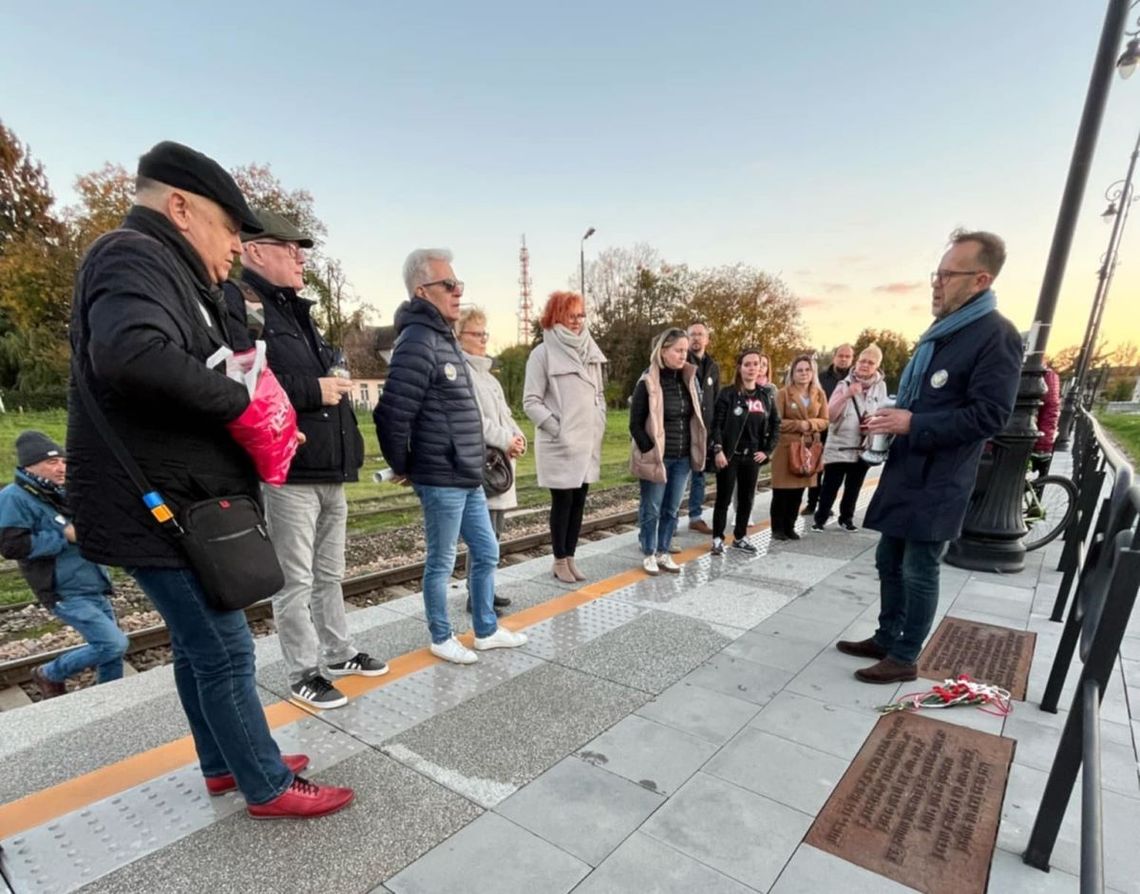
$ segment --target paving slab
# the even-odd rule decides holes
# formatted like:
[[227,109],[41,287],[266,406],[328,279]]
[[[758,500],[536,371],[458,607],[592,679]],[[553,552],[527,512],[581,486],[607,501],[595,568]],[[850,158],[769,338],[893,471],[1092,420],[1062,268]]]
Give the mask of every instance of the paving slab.
[[811,824],[813,817],[703,773],[698,773],[641,827],[645,833],[718,871],[760,891],[769,891]]
[[785,637],[761,633],[752,630],[738,638],[724,650],[724,654],[749,660],[761,664],[796,673],[817,657],[826,646],[822,646],[818,643],[789,639]]
[[563,667],[544,665],[507,681],[394,737],[385,747],[385,752],[482,805],[492,806],[640,706],[649,698],[645,693]]
[[738,578],[722,578],[696,587],[681,589],[669,598],[648,600],[635,597],[629,600],[636,604],[645,605],[701,621],[745,629],[750,629],[787,604],[790,597],[785,593],[742,581]]
[[915,890],[804,843],[799,847],[771,890],[771,894],[819,894],[823,892],[841,891],[845,894],[902,894]]
[[767,704],[792,678],[792,673],[721,653],[691,672],[685,679],[689,683],[760,705]]
[[732,641],[707,623],[665,612],[649,611],[555,659],[560,664],[633,688],[656,694],[670,686]]
[[[356,802],[340,813],[319,820],[319,835],[309,822],[254,822],[240,811],[160,851],[128,865],[88,887],[92,894],[133,894],[140,891],[249,894],[281,891],[286,883],[290,892],[366,891],[472,821],[481,811],[474,805],[370,749],[340,764],[328,774],[318,774],[315,779],[355,788]],[[351,847],[351,859],[346,859],[344,848]]]
[[855,669],[869,666],[875,662],[846,655],[835,650],[825,650],[786,685],[789,691],[830,703],[866,709],[872,709],[894,702],[901,688],[898,684],[868,684],[860,681],[853,676]]
[[819,812],[848,767],[849,761],[767,733],[749,726],[721,749],[703,768],[705,772],[805,813],[813,815]]
[[700,687],[682,680],[665,690],[639,708],[636,714],[664,725],[673,727],[715,745],[723,744],[748,723],[761,709],[754,703]]
[[856,755],[880,716],[877,712],[830,704],[785,690],[776,695],[749,723],[751,727],[850,761]]
[[634,714],[623,719],[601,735],[581,747],[575,754],[578,758],[631,781],[654,793],[668,795],[674,792],[716,752],[718,746],[681,731]]
[[437,894],[454,891],[469,894],[562,894],[571,890],[591,870],[588,865],[498,814],[488,813],[480,817],[414,863],[384,882],[393,894]]
[[664,796],[585,761],[568,758],[556,764],[528,785],[498,805],[496,812],[592,866],[597,866],[664,802]]
[[638,831],[632,835],[574,890],[576,894],[684,894],[699,892],[703,894],[751,894],[755,889],[747,887],[706,865]]

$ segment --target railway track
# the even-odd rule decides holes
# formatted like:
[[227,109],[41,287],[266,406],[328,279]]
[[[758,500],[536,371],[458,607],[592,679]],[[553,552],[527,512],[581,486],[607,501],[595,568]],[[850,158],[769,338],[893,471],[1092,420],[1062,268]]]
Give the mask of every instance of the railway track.
[[[424,565],[422,561],[346,578],[341,582],[345,598],[358,597],[384,588],[404,585],[421,579]],[[30,682],[32,668],[53,659],[69,649],[46,651],[0,663],[0,687],[12,686]],[[169,645],[169,634],[164,624],[129,632],[126,657]],[[638,510],[634,509],[582,521],[582,535],[607,531],[620,526],[636,522]],[[500,545],[501,555],[523,553],[547,546],[549,542],[549,532],[544,530],[503,541]],[[272,617],[272,608],[269,600],[263,600],[245,609],[248,621],[261,621]],[[456,569],[466,569],[466,551],[458,555]]]

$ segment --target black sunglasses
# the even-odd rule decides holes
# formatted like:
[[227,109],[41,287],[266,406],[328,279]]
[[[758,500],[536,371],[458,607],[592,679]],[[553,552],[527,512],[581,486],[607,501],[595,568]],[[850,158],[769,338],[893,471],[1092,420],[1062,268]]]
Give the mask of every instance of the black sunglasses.
[[464,282],[451,278],[440,280],[422,284],[422,288],[427,288],[438,285],[442,285],[448,292],[453,294],[463,288]]

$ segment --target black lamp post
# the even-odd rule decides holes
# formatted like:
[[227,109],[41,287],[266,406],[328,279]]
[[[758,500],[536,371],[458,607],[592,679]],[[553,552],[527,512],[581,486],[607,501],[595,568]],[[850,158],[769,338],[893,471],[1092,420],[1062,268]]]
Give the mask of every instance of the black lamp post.
[[1085,389],[1109,289],[1117,261],[1119,248],[1129,209],[1135,198],[1132,181],[1140,149],[1140,136],[1131,155],[1126,177],[1107,188],[1106,197],[1110,203],[1102,217],[1113,222],[1107,249],[1098,272],[1098,283],[1073,377],[1066,392],[1054,449],[1067,449],[1073,423],[1078,405],[1085,403]]
[[1025,550],[1022,540],[1027,532],[1022,515],[1024,476],[1029,457],[1038,435],[1036,415],[1045,391],[1043,356],[1047,342],[1115,67],[1140,61],[1140,43],[1135,54],[1130,53],[1132,42],[1118,61],[1119,45],[1124,34],[1131,0],[1109,0],[1043,280],[1013,414],[1004,431],[991,441],[991,453],[980,469],[960,539],[951,543],[945,559],[949,564],[973,570],[1014,573],[1025,568]]
[[583,300],[583,304],[585,304],[586,298],[585,266],[584,255],[584,242],[596,232],[595,228],[590,226],[580,240],[580,282]]

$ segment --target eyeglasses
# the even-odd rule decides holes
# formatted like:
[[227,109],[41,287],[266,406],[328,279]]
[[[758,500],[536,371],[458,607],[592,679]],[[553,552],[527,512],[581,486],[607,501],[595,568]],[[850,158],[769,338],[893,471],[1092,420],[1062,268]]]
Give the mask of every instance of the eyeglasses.
[[580,321],[584,321],[588,318],[585,313],[579,313],[577,314],[571,314],[569,317],[569,321],[574,322]]
[[449,293],[454,294],[463,290],[464,282],[451,278],[440,280],[422,284],[422,288],[426,289],[438,285],[443,286]]
[[480,331],[466,330],[460,333],[462,335],[467,335],[485,342],[489,339],[489,333],[486,331]]
[[306,257],[306,251],[295,243],[269,240],[257,240],[248,244],[259,245],[272,246],[284,248],[291,259],[295,261],[304,261]]
[[947,271],[939,270],[930,273],[930,280],[932,285],[941,284],[946,280],[958,276],[970,276],[985,272],[981,270],[957,271]]

